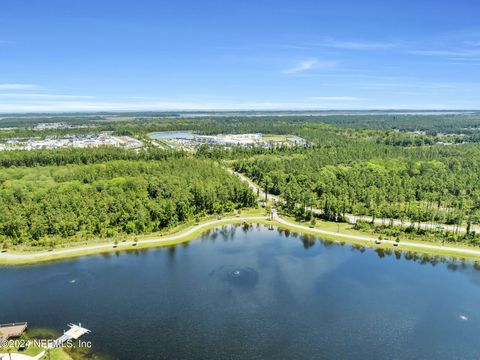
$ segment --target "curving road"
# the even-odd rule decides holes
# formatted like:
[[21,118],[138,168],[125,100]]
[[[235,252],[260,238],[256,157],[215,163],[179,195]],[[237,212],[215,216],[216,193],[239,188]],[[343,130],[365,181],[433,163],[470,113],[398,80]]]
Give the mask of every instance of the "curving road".
[[[345,234],[334,232],[318,229],[296,224],[283,219],[279,217],[275,209],[273,209],[273,216],[274,220],[281,224],[301,230],[304,230],[321,234],[329,235],[337,237],[363,241],[370,242],[373,244],[377,244],[379,242],[383,244],[395,245],[395,241],[389,240],[377,240],[379,239],[364,236],[360,236],[348,234]],[[398,245],[402,246],[406,246],[416,248],[422,250],[436,250],[454,252],[459,254],[480,256],[480,250],[471,249],[448,246],[433,245],[425,243],[407,242],[403,242]]]
[[[11,260],[35,260],[41,258],[46,258],[58,255],[64,255],[80,253],[87,251],[97,250],[114,249],[112,244],[102,244],[52,251],[27,254],[0,253],[0,259]],[[179,240],[209,226],[241,221],[247,221],[264,220],[269,218],[269,216],[253,216],[251,217],[241,217],[227,218],[219,220],[213,220],[193,227],[186,231],[176,235],[154,238],[147,240],[138,241],[138,244],[159,244],[170,241]],[[313,228],[293,223],[281,218],[277,213],[276,208],[272,208],[272,214],[273,220],[288,227],[315,233],[333,236],[339,238],[357,240],[378,244],[379,240],[375,238],[357,235],[346,234]],[[480,256],[480,250],[448,246],[433,245],[426,243],[408,242],[404,242],[399,245],[411,248],[416,248],[420,250],[430,250],[445,251],[468,255]],[[237,173],[228,168],[229,172],[238,176],[256,192],[259,191],[259,199],[265,199],[265,193],[260,189],[249,179],[241,174]],[[129,248],[136,243],[130,241],[119,243],[114,250],[120,250],[123,248]],[[281,201],[278,196],[268,195],[269,200],[276,202]],[[391,240],[381,240],[382,244],[394,245],[396,243]]]
[[[0,253],[0,259],[23,260],[34,260],[39,258],[50,257],[58,255],[75,254],[75,253],[94,250],[113,249],[113,246],[110,242],[109,244],[95,245],[45,252],[41,252],[28,254]],[[253,216],[251,217],[241,217],[227,218],[219,220],[213,220],[193,227],[186,231],[176,235],[155,238],[147,240],[138,241],[138,244],[152,244],[178,240],[188,236],[203,228],[213,225],[220,225],[224,223],[228,223],[234,221],[248,221],[263,220],[268,218],[268,216]],[[123,248],[131,247],[135,243],[130,241],[131,242],[125,242],[119,243],[115,249],[116,250]]]
[[[46,258],[58,255],[63,255],[79,253],[95,250],[114,250],[112,244],[102,244],[75,248],[27,254],[0,253],[0,259],[13,260],[35,260],[41,258]],[[147,240],[139,241],[138,244],[160,244],[163,242],[178,240],[188,236],[204,228],[214,225],[219,225],[236,221],[247,221],[264,220],[270,218],[267,216],[253,216],[251,217],[243,217],[227,218],[219,220],[214,220],[195,226],[188,230],[179,234],[175,235],[155,238]],[[375,238],[334,232],[309,227],[293,223],[281,218],[274,207],[272,211],[273,220],[288,227],[310,232],[348,239],[364,241],[376,244],[379,240]],[[409,242],[407,243],[401,243],[400,246],[406,246],[423,250],[436,250],[454,252],[459,254],[480,256],[480,250],[471,249],[446,246],[433,245],[422,243]],[[115,250],[120,250],[123,248],[130,248],[135,242],[126,242],[124,243],[119,243]],[[382,240],[381,243],[392,245],[396,242],[389,240]]]
[[[308,227],[290,222],[279,217],[275,207],[272,210],[273,219],[279,223],[290,227],[315,233],[329,235],[341,238],[364,241],[376,244],[380,241],[376,238],[374,238],[334,232]],[[406,246],[423,250],[427,250],[445,251],[468,255],[480,256],[480,250],[449,246],[434,245],[422,242],[423,243],[413,242],[404,242],[399,245],[402,246]],[[265,199],[265,193],[254,183],[248,178],[241,174],[230,169],[228,169],[229,172],[236,175],[252,188],[255,192],[259,191],[259,198]],[[269,199],[277,202],[282,201],[278,196],[268,195]],[[384,244],[394,245],[396,241],[388,240],[382,240],[381,243]],[[411,224],[406,222],[402,223],[399,221],[394,221],[395,225],[409,226]],[[432,224],[422,223],[420,225],[426,228]],[[320,210],[314,210],[318,214]],[[353,223],[356,219],[350,219]],[[381,223],[383,221],[381,220],[375,222]],[[462,231],[461,227],[458,231]],[[449,229],[446,226],[445,229]],[[354,218],[353,215],[350,217]]]
[[[463,232],[467,232],[465,227],[457,227],[456,225],[438,224],[427,223],[423,222],[417,223],[413,223],[409,221],[405,221],[395,220],[391,221],[388,219],[385,220],[376,218],[374,223],[379,225],[391,223],[396,226],[407,227],[413,226],[425,229],[432,229]],[[260,199],[265,200],[265,192],[251,180],[245,176],[231,169],[226,169],[231,173],[236,175],[257,193],[258,190]],[[346,215],[349,223],[354,223],[359,220],[372,221],[372,216],[357,216],[350,214]],[[280,197],[268,194],[267,198],[275,202],[279,202],[283,200]],[[471,230],[472,231],[480,232],[480,225],[472,225]],[[312,209],[313,213],[318,214],[322,214],[322,211],[318,209]]]

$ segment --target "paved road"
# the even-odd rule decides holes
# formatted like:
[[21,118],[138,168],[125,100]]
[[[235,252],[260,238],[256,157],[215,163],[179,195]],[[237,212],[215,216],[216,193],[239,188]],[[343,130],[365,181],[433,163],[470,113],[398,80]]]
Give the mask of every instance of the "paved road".
[[[463,232],[467,232],[465,227],[456,227],[455,225],[439,224],[436,223],[432,225],[431,223],[414,223],[407,221],[394,220],[392,224],[396,226],[408,227],[412,226],[419,227],[423,229],[432,229]],[[255,192],[259,191],[259,196],[263,201],[265,198],[265,193],[254,183],[250,179],[243,175],[230,169],[226,169],[231,173],[236,175],[239,177],[252,188]],[[354,223],[361,219],[367,221],[372,221],[372,216],[355,216],[351,214],[346,215],[349,223]],[[389,224],[392,222],[389,220],[385,220],[376,218],[374,223],[380,225],[385,224]],[[277,202],[281,202],[282,200],[280,197],[268,194],[268,199]],[[476,225],[472,225],[471,231],[480,232],[480,226]],[[322,211],[318,209],[313,209],[314,214],[322,214]]]
[[[466,232],[466,227],[459,226],[458,229],[456,225],[451,225],[435,223],[434,224],[430,223],[413,223],[409,221],[405,221],[403,222],[399,220],[393,220],[393,225],[407,227],[412,226],[419,227],[423,229],[429,229],[444,230],[451,231]],[[373,217],[367,216],[360,217],[348,214],[350,215],[347,216],[350,223],[354,223],[356,221],[362,219],[367,221],[371,221]],[[386,219],[386,220],[376,218],[375,220],[375,224],[390,224],[391,221]],[[480,227],[477,225],[472,225],[471,230],[478,232],[480,231]]]
[[[27,254],[0,253],[0,259],[25,260],[32,260],[45,257],[49,257],[57,255],[75,254],[75,253],[94,250],[111,249],[113,250],[113,244],[103,244],[101,245],[96,245],[52,251]],[[138,244],[150,244],[166,242],[181,239],[190,235],[203,228],[213,225],[219,225],[233,221],[252,221],[266,219],[269,217],[265,216],[253,216],[251,217],[241,217],[227,218],[219,220],[215,220],[195,226],[188,230],[179,234],[175,235],[155,238],[147,240],[139,241]],[[135,243],[133,242],[122,242],[117,245],[116,250],[123,248],[130,247]]]
[[[100,245],[96,245],[37,253],[25,254],[0,253],[0,259],[25,260],[31,260],[58,255],[73,254],[80,252],[95,250],[113,249],[112,244],[104,244]],[[206,227],[213,225],[219,225],[233,221],[254,221],[268,218],[268,216],[258,216],[256,217],[243,217],[227,218],[220,220],[215,220],[202,224],[196,226],[180,234],[139,241],[138,244],[152,244],[178,240]],[[338,233],[319,229],[312,228],[290,222],[279,217],[275,208],[272,211],[273,218],[276,222],[286,225],[290,227],[317,233],[329,235],[337,237],[376,243],[378,239],[369,237]],[[471,249],[447,246],[432,245],[424,243],[407,242],[400,245],[407,245],[411,247],[426,250],[440,250],[454,252],[459,254],[480,255],[480,250]],[[244,176],[229,169],[229,172],[237,175],[251,187],[255,192],[259,191],[259,198],[265,199],[265,193],[259,189],[252,181]],[[116,250],[133,246],[134,242],[126,242],[124,243],[119,243]],[[268,195],[269,200],[276,202],[282,201],[278,196]],[[389,240],[382,240],[381,243],[393,245],[396,242]]]
[[[275,209],[273,211],[273,216],[274,220],[281,224],[287,225],[287,226],[321,234],[330,235],[340,238],[345,238],[349,239],[365,241],[373,243],[378,243],[379,239],[364,236],[360,236],[340,233],[323,230],[309,227],[292,223],[279,217]],[[454,252],[460,254],[476,255],[480,255],[480,250],[462,248],[456,247],[446,246],[432,245],[424,243],[406,242],[401,242],[399,246],[407,246],[420,249],[421,250],[438,250]],[[396,241],[388,240],[382,240],[380,244],[387,244],[394,245]]]
[[[281,224],[301,230],[305,230],[316,233],[334,236],[340,238],[359,240],[374,243],[378,243],[379,239],[369,237],[338,233],[304,226],[293,223],[279,217],[276,208],[272,208],[272,213],[274,220]],[[480,250],[470,249],[458,247],[433,245],[424,243],[408,242],[401,242],[400,246],[405,245],[422,250],[436,250],[447,251],[467,255],[480,255]],[[259,196],[263,199],[265,199],[265,193],[259,189],[250,179],[241,174],[229,169],[230,172],[237,175],[245,182],[256,192],[259,190]],[[278,196],[268,195],[269,199],[279,203],[281,200]],[[388,240],[382,240],[380,243],[394,245],[396,241]],[[394,224],[398,225],[402,225],[401,221],[395,221]],[[408,226],[411,224],[403,222],[403,226]],[[431,224],[420,224],[423,226],[431,226]],[[320,212],[320,210],[313,209],[316,213]],[[379,220],[381,224],[383,220]]]
[[[258,193],[259,200],[265,200],[265,192],[254,183],[248,178],[242,174],[234,171],[230,168],[226,168],[227,171],[237,176],[252,189],[255,193],[256,194]],[[275,202],[278,202],[282,200],[277,196],[271,195],[273,194],[268,194],[267,196],[267,200],[271,200]]]
[[6,354],[0,354],[0,360],[39,360],[45,355],[45,351],[41,352],[41,353],[34,357],[23,354],[16,353]]
[[[27,254],[22,254],[0,253],[0,259],[27,260],[31,260],[58,255],[73,254],[86,251],[108,249],[113,250],[112,244],[97,245],[46,252]],[[147,240],[139,241],[138,244],[160,244],[164,242],[181,239],[203,228],[213,225],[219,225],[234,221],[248,221],[263,220],[268,218],[268,216],[258,216],[254,217],[243,217],[227,218],[220,220],[215,220],[202,224],[196,226],[182,233],[175,235],[155,238]],[[365,241],[373,243],[378,242],[378,239],[369,237],[338,233],[304,226],[293,223],[279,217],[275,207],[272,211],[273,218],[277,223],[285,225],[289,227],[316,233],[334,236],[338,238],[342,238]],[[480,255],[480,250],[433,245],[422,243],[409,242],[407,243],[401,243],[400,246],[405,245],[423,250],[441,250],[455,252],[459,254],[472,255]],[[120,250],[132,246],[134,242],[119,243],[115,250]],[[389,244],[393,245],[395,241],[387,240],[382,240],[381,244]]]

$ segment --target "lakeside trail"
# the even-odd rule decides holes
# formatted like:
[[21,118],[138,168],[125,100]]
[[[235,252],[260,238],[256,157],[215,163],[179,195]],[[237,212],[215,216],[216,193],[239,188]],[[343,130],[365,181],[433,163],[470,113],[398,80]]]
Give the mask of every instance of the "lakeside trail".
[[[423,242],[405,242],[397,243],[391,240],[381,240],[379,244],[386,244],[403,248],[407,247],[422,250],[427,253],[429,250],[456,253],[460,255],[480,256],[480,250],[452,246],[434,245]],[[296,224],[283,219],[277,213],[276,209],[273,209],[273,219],[277,222],[292,228],[296,228],[300,230],[342,238],[372,243],[372,245],[378,245],[379,240],[375,238],[357,235],[345,234],[318,229]],[[225,169],[232,174],[236,175],[258,194],[258,198],[262,200],[267,199],[273,200],[276,203],[282,201],[280,197],[268,194],[267,196],[251,179],[229,168]],[[411,222],[402,222],[395,220],[392,224],[402,226],[410,226]],[[431,228],[432,225],[427,223],[420,223],[419,226],[423,228]],[[355,218],[353,215],[349,215],[349,219],[351,223],[355,223]],[[443,229],[454,230],[454,226],[445,225]],[[464,232],[467,230],[463,228],[458,228],[457,231]],[[374,223],[382,223],[382,219],[377,219]],[[314,209],[314,213],[320,213],[320,210]]]
[[[272,216],[255,216],[233,217],[209,221],[195,226],[185,231],[174,235],[157,237],[144,240],[122,242],[114,246],[110,243],[103,244],[69,248],[58,250],[27,253],[0,253],[0,264],[4,263],[14,265],[16,262],[25,264],[52,259],[58,259],[77,256],[86,255],[110,251],[129,250],[137,248],[143,248],[158,246],[170,242],[187,240],[188,237],[203,229],[236,223],[246,222],[253,223],[270,219],[272,220],[272,225],[276,223],[277,226],[293,229],[297,229],[306,233],[322,234],[339,239],[347,239],[365,242],[372,247],[383,245],[397,246],[400,250],[413,249],[417,249],[424,252],[446,252],[466,256],[480,256],[480,249],[472,249],[452,246],[434,245],[423,242],[415,242],[405,241],[398,243],[391,240],[379,240],[376,238],[358,235],[339,233],[305,226],[291,222],[281,218],[278,214],[276,208],[272,208]],[[229,172],[238,176],[250,186],[258,195],[259,199],[265,199],[265,193],[254,184],[251,180],[240,174],[228,168]],[[268,198],[277,202],[282,200],[276,196],[268,195]]]
[[[0,253],[0,259],[13,260],[35,260],[42,258],[54,257],[60,255],[68,255],[72,254],[98,250],[106,250],[106,249],[114,251],[130,248],[135,245],[134,241],[120,243],[114,248],[111,243],[73,248],[43,252],[25,254],[5,253]],[[235,222],[254,222],[260,220],[264,220],[268,219],[268,216],[253,216],[249,217],[241,217],[227,218],[218,220],[214,220],[201,224],[195,226],[184,232],[175,235],[158,237],[146,240],[139,240],[137,245],[153,244],[157,244],[159,245],[165,242],[169,242],[182,239],[189,236],[202,229],[214,225],[218,225],[227,224]]]
[[[82,253],[94,254],[97,252],[108,251],[131,250],[135,243],[134,241],[120,243],[114,248],[111,243],[43,252],[23,254],[7,253],[0,253],[0,260],[16,260],[27,261],[47,260],[52,257],[72,255],[88,255]],[[241,217],[227,218],[219,220],[213,220],[193,227],[188,230],[175,235],[161,237],[138,241],[136,246],[149,245],[156,246],[164,243],[183,239],[205,228],[241,222],[254,222],[262,220],[268,220],[270,216],[252,216],[250,217]],[[340,238],[366,242],[373,246],[382,244],[394,245],[396,241],[388,240],[383,240],[378,244],[379,240],[375,238],[364,236],[340,233],[308,227],[291,222],[281,218],[275,208],[272,211],[272,225],[277,224],[277,226],[295,229],[308,233],[312,233]],[[398,244],[399,249],[414,248],[426,252],[430,250],[455,253],[459,255],[474,256],[480,256],[480,250],[446,246],[433,245],[424,243],[408,242],[402,242]]]
[[[389,219],[382,219],[376,218],[374,221],[375,224],[380,225],[390,224],[395,226],[406,227],[414,226],[415,227],[428,230],[436,229],[450,231],[454,231],[464,233],[467,231],[466,227],[460,226],[436,223],[417,222],[413,223],[409,221],[403,221],[396,219],[393,220]],[[226,167],[227,171],[237,176],[249,186],[258,196],[260,200],[265,200],[266,196],[264,191],[250,179],[244,175]],[[354,224],[357,221],[361,220],[370,222],[374,219],[370,216],[357,216],[350,214],[346,214],[346,218],[348,219],[348,223]],[[283,200],[279,197],[268,193],[267,199],[277,202],[281,202]],[[471,231],[480,232],[480,225],[471,225]],[[318,209],[312,209],[313,213],[318,214],[322,214],[322,211]]]
[[[379,240],[375,238],[333,232],[309,227],[289,222],[279,217],[275,209],[273,212],[273,219],[277,222],[286,226],[310,232],[349,239],[369,242],[376,245]],[[480,256],[480,250],[462,248],[447,246],[431,245],[431,244],[411,242],[401,242],[397,244],[400,248],[407,246],[423,250],[430,250],[454,252],[459,254]],[[390,240],[381,240],[380,244],[394,245],[397,242]]]

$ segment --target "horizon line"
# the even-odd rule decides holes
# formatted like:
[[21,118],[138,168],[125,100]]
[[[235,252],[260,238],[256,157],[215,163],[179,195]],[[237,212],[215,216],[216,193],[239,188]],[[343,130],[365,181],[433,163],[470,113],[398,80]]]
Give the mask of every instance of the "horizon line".
[[307,109],[233,109],[213,109],[192,109],[188,110],[182,109],[137,110],[101,110],[91,111],[77,110],[79,111],[72,110],[64,111],[60,110],[44,111],[22,111],[0,112],[0,116],[17,115],[21,115],[56,114],[105,114],[138,113],[171,113],[173,112],[185,114],[196,113],[249,113],[253,112],[260,113],[270,113],[274,112],[279,113],[315,113],[338,112],[447,112],[451,113],[466,112],[480,112],[480,109],[453,109],[449,108],[435,109],[424,108],[420,109],[410,108],[393,108],[349,109]]

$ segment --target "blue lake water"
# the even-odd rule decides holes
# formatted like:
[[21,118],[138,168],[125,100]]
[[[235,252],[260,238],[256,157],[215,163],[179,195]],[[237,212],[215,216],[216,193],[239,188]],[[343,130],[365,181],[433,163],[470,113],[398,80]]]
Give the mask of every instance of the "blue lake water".
[[155,133],[150,135],[151,138],[158,139],[193,139],[195,135],[191,132],[183,131],[164,131],[166,132],[161,132]]
[[26,267],[0,268],[0,322],[28,321],[31,327],[47,327],[63,330],[68,322],[79,322],[93,331],[88,339],[93,341],[96,350],[115,359],[458,359],[479,359],[478,338],[480,331],[480,271],[470,264],[427,259],[399,253],[387,254],[368,249],[356,250],[349,245],[340,246],[263,227],[224,226],[184,245],[125,253],[114,253]]

